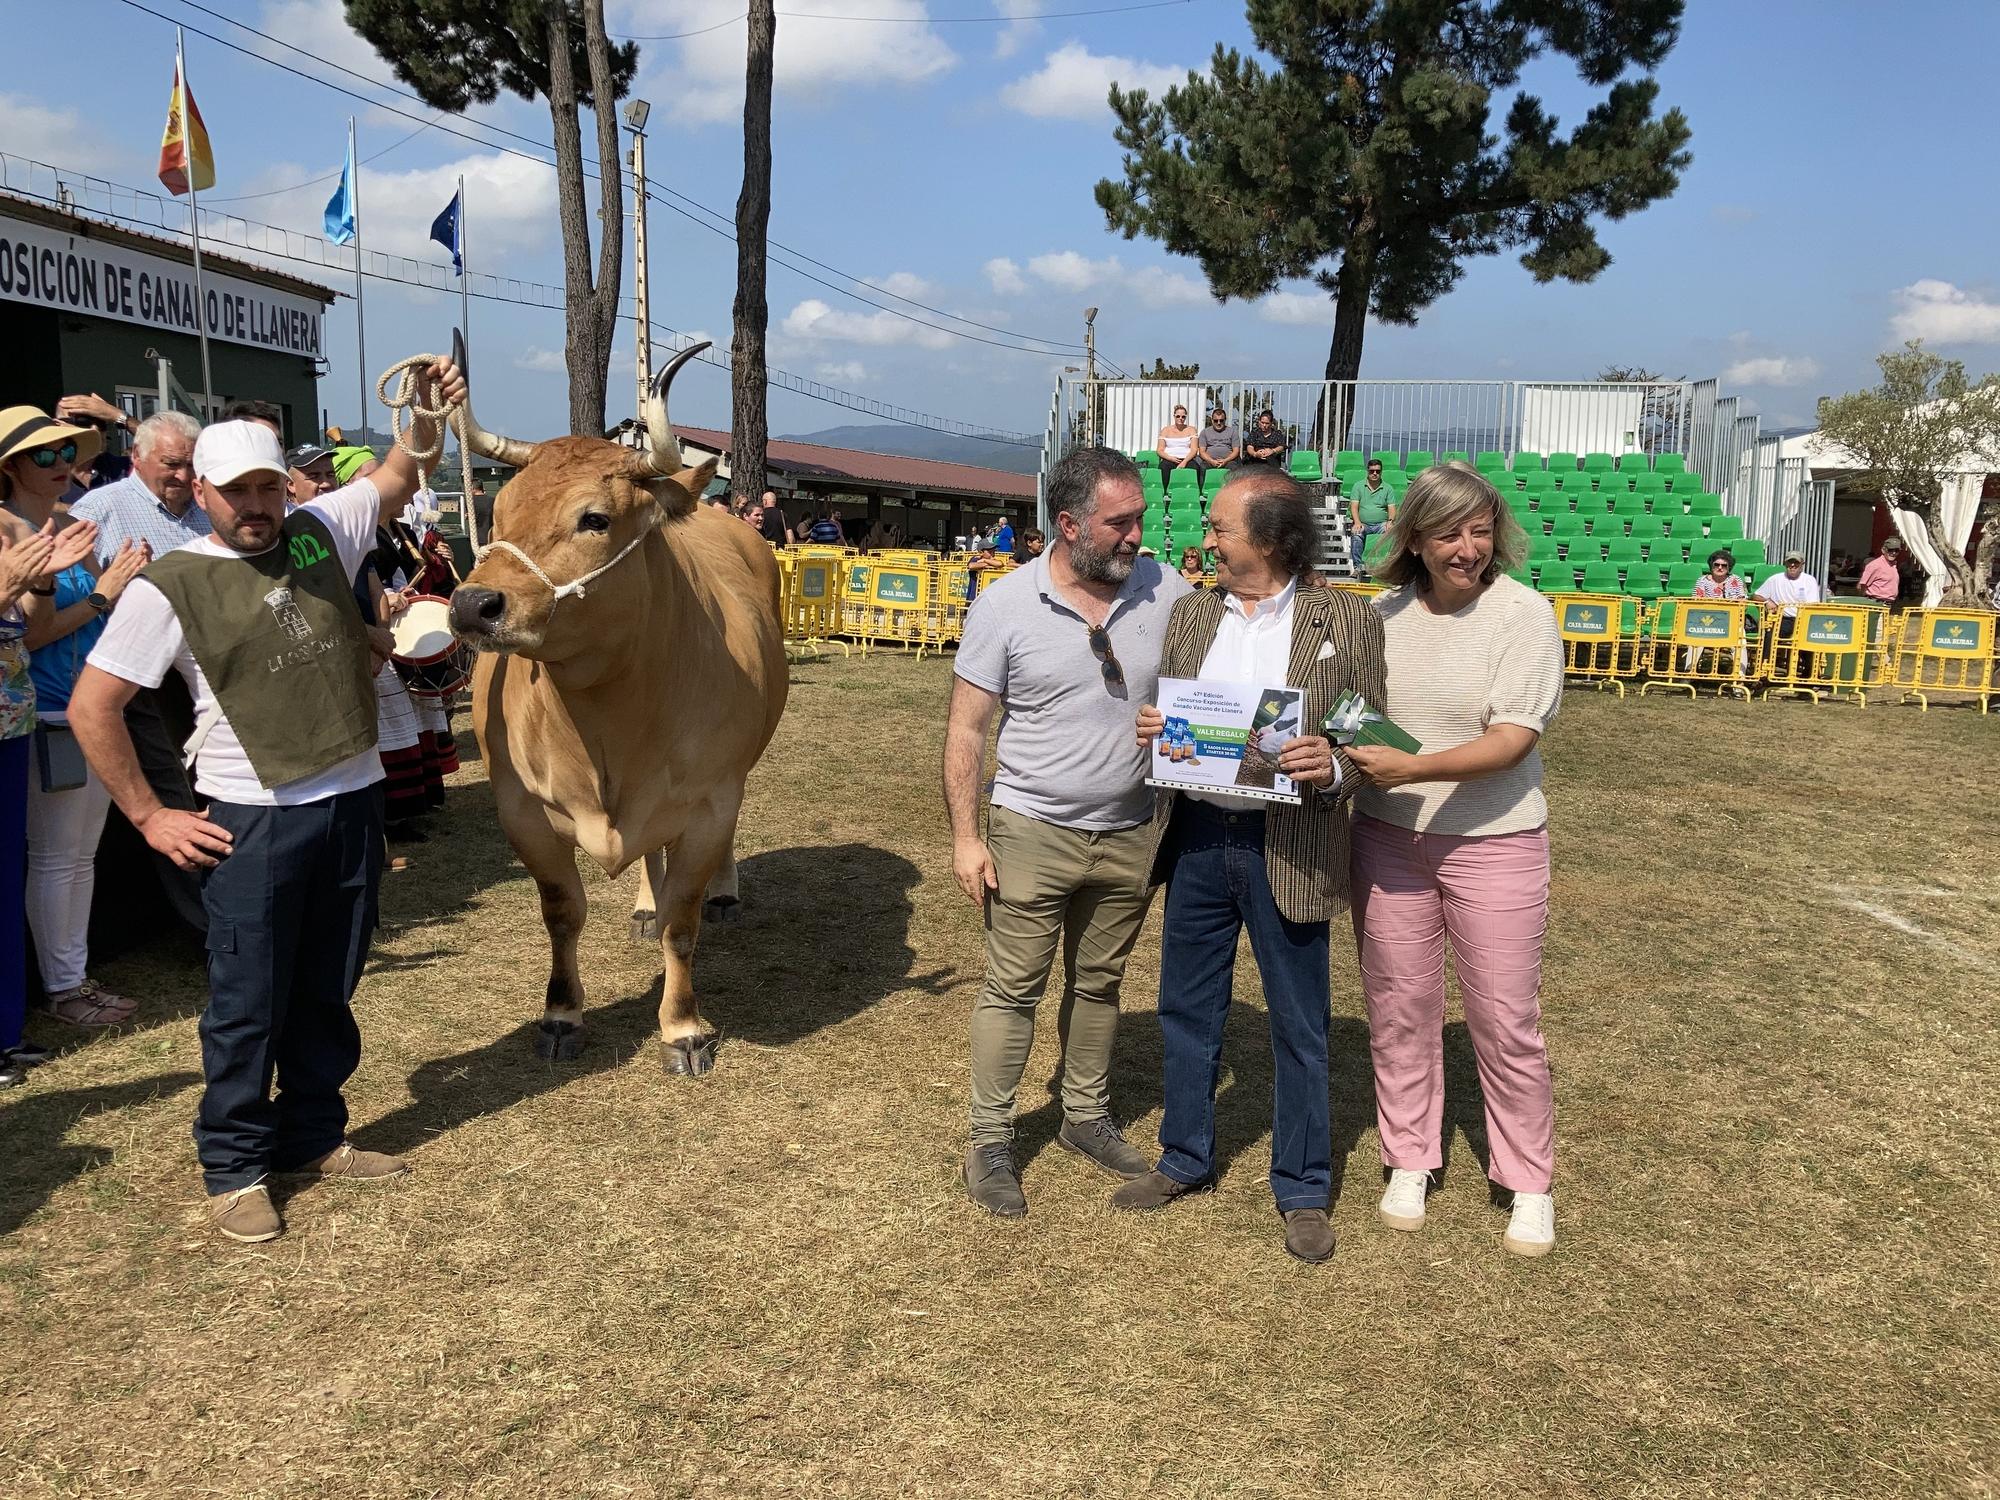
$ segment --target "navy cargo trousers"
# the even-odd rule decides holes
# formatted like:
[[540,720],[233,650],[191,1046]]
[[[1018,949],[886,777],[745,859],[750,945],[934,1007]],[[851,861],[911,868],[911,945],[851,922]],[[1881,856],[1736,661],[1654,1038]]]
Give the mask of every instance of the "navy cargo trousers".
[[206,815],[233,835],[232,852],[204,877],[210,997],[200,1025],[205,1085],[193,1132],[209,1193],[247,1188],[271,1172],[296,1168],[336,1148],[346,1136],[347,1108],[341,1090],[360,1062],[360,1036],[350,1007],[376,923],[383,840],[380,800],[371,787],[288,808],[214,803]]

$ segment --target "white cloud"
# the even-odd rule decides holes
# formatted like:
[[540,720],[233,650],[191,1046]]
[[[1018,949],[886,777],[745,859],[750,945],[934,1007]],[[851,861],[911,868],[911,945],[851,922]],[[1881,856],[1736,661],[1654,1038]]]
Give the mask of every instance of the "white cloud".
[[994,292],[1001,295],[1017,295],[1027,291],[1028,287],[1019,267],[1010,258],[1000,257],[986,261],[983,269]]
[[531,344],[523,347],[515,356],[512,362],[515,368],[542,373],[566,373],[566,359],[563,350],[541,348]]
[[885,311],[867,315],[837,310],[820,299],[805,299],[789,312],[781,325],[784,333],[807,342],[845,342],[876,346],[910,345],[935,350],[952,346],[950,334]]
[[1159,266],[1143,266],[1132,271],[1127,278],[1127,286],[1145,306],[1158,308],[1206,305],[1214,299],[1204,283],[1183,273],[1168,270]]
[[993,49],[993,57],[1003,60],[1012,57],[1034,36],[1039,34],[1042,28],[1034,18],[1042,4],[1042,0],[998,0],[996,8],[1000,14],[1018,17],[997,33]]
[[[884,19],[881,24],[816,18],[857,14],[851,0],[787,0],[777,27],[774,66],[774,91],[788,101],[821,102],[834,88],[921,83],[949,71],[959,59],[934,28],[919,22],[929,18],[924,0],[872,0],[864,13]],[[673,117],[690,124],[741,122],[746,30],[734,22],[699,36],[646,46],[645,61],[652,65],[633,92],[659,102]],[[715,0],[637,0],[613,29],[628,34],[668,34],[710,27],[719,19]]]
[[898,271],[881,278],[863,278],[865,284],[879,288],[899,297],[914,299],[927,299],[937,296],[937,288],[931,283],[911,272]]
[[1028,270],[1040,280],[1066,291],[1080,291],[1116,280],[1121,269],[1115,256],[1095,262],[1075,251],[1066,250],[1035,256],[1028,263]]
[[1920,339],[1947,344],[2000,343],[2000,303],[1938,279],[1922,279],[1893,293],[1899,307],[1890,324],[1893,332],[1898,339]]
[[1777,356],[1744,359],[1731,364],[1721,373],[1724,384],[1777,387],[1801,385],[1817,377],[1821,367],[1815,359],[1803,356]]
[[1071,41],[1048,55],[1040,69],[1001,88],[1000,102],[1033,117],[1096,121],[1108,112],[1108,91],[1114,82],[1129,90],[1143,89],[1155,98],[1186,82],[1186,68],[1148,63],[1125,57],[1093,54],[1081,42]]
[[[0,141],[8,153],[66,169],[109,170],[112,165],[107,147],[94,129],[73,109],[52,107],[20,94],[0,92]],[[9,171],[9,186],[39,194],[54,195],[53,179],[44,181],[41,172],[32,176]],[[162,119],[172,77],[162,92]]]
[[1264,321],[1276,324],[1298,326],[1330,326],[1332,315],[1330,299],[1324,296],[1280,291],[1271,294],[1254,304],[1258,317]]
[[867,380],[867,371],[861,362],[853,360],[842,362],[823,362],[815,365],[815,376],[821,380],[846,385],[859,385]]

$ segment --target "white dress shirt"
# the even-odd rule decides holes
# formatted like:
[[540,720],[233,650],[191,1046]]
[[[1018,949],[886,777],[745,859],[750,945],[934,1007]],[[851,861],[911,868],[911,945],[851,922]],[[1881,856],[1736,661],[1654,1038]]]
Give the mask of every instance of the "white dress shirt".
[[[1232,593],[1225,596],[1225,610],[1199,672],[1200,680],[1269,686],[1285,686],[1289,667],[1296,588],[1295,579],[1270,599],[1247,604]],[[1212,791],[1183,791],[1187,795],[1225,808],[1256,811],[1270,807],[1268,800]]]

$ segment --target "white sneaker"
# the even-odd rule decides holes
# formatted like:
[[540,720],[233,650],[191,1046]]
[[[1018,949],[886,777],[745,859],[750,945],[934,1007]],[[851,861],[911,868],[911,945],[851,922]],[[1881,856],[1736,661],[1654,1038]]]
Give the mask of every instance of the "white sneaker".
[[1552,1195],[1515,1192],[1511,1216],[1504,1240],[1505,1248],[1511,1253],[1526,1257],[1543,1256],[1552,1250],[1555,1242],[1555,1213]]
[[1392,1169],[1390,1179],[1379,1206],[1379,1212],[1384,1222],[1393,1229],[1409,1232],[1419,1231],[1424,1223],[1429,1172],[1421,1170]]

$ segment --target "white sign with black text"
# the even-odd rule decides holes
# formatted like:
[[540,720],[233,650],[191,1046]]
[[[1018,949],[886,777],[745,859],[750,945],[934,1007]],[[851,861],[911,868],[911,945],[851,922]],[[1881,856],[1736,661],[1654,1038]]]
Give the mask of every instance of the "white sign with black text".
[[[197,333],[193,268],[160,256],[0,215],[0,299],[193,334]],[[316,301],[204,267],[203,284],[207,331],[212,339],[311,357],[322,353],[322,306]]]

